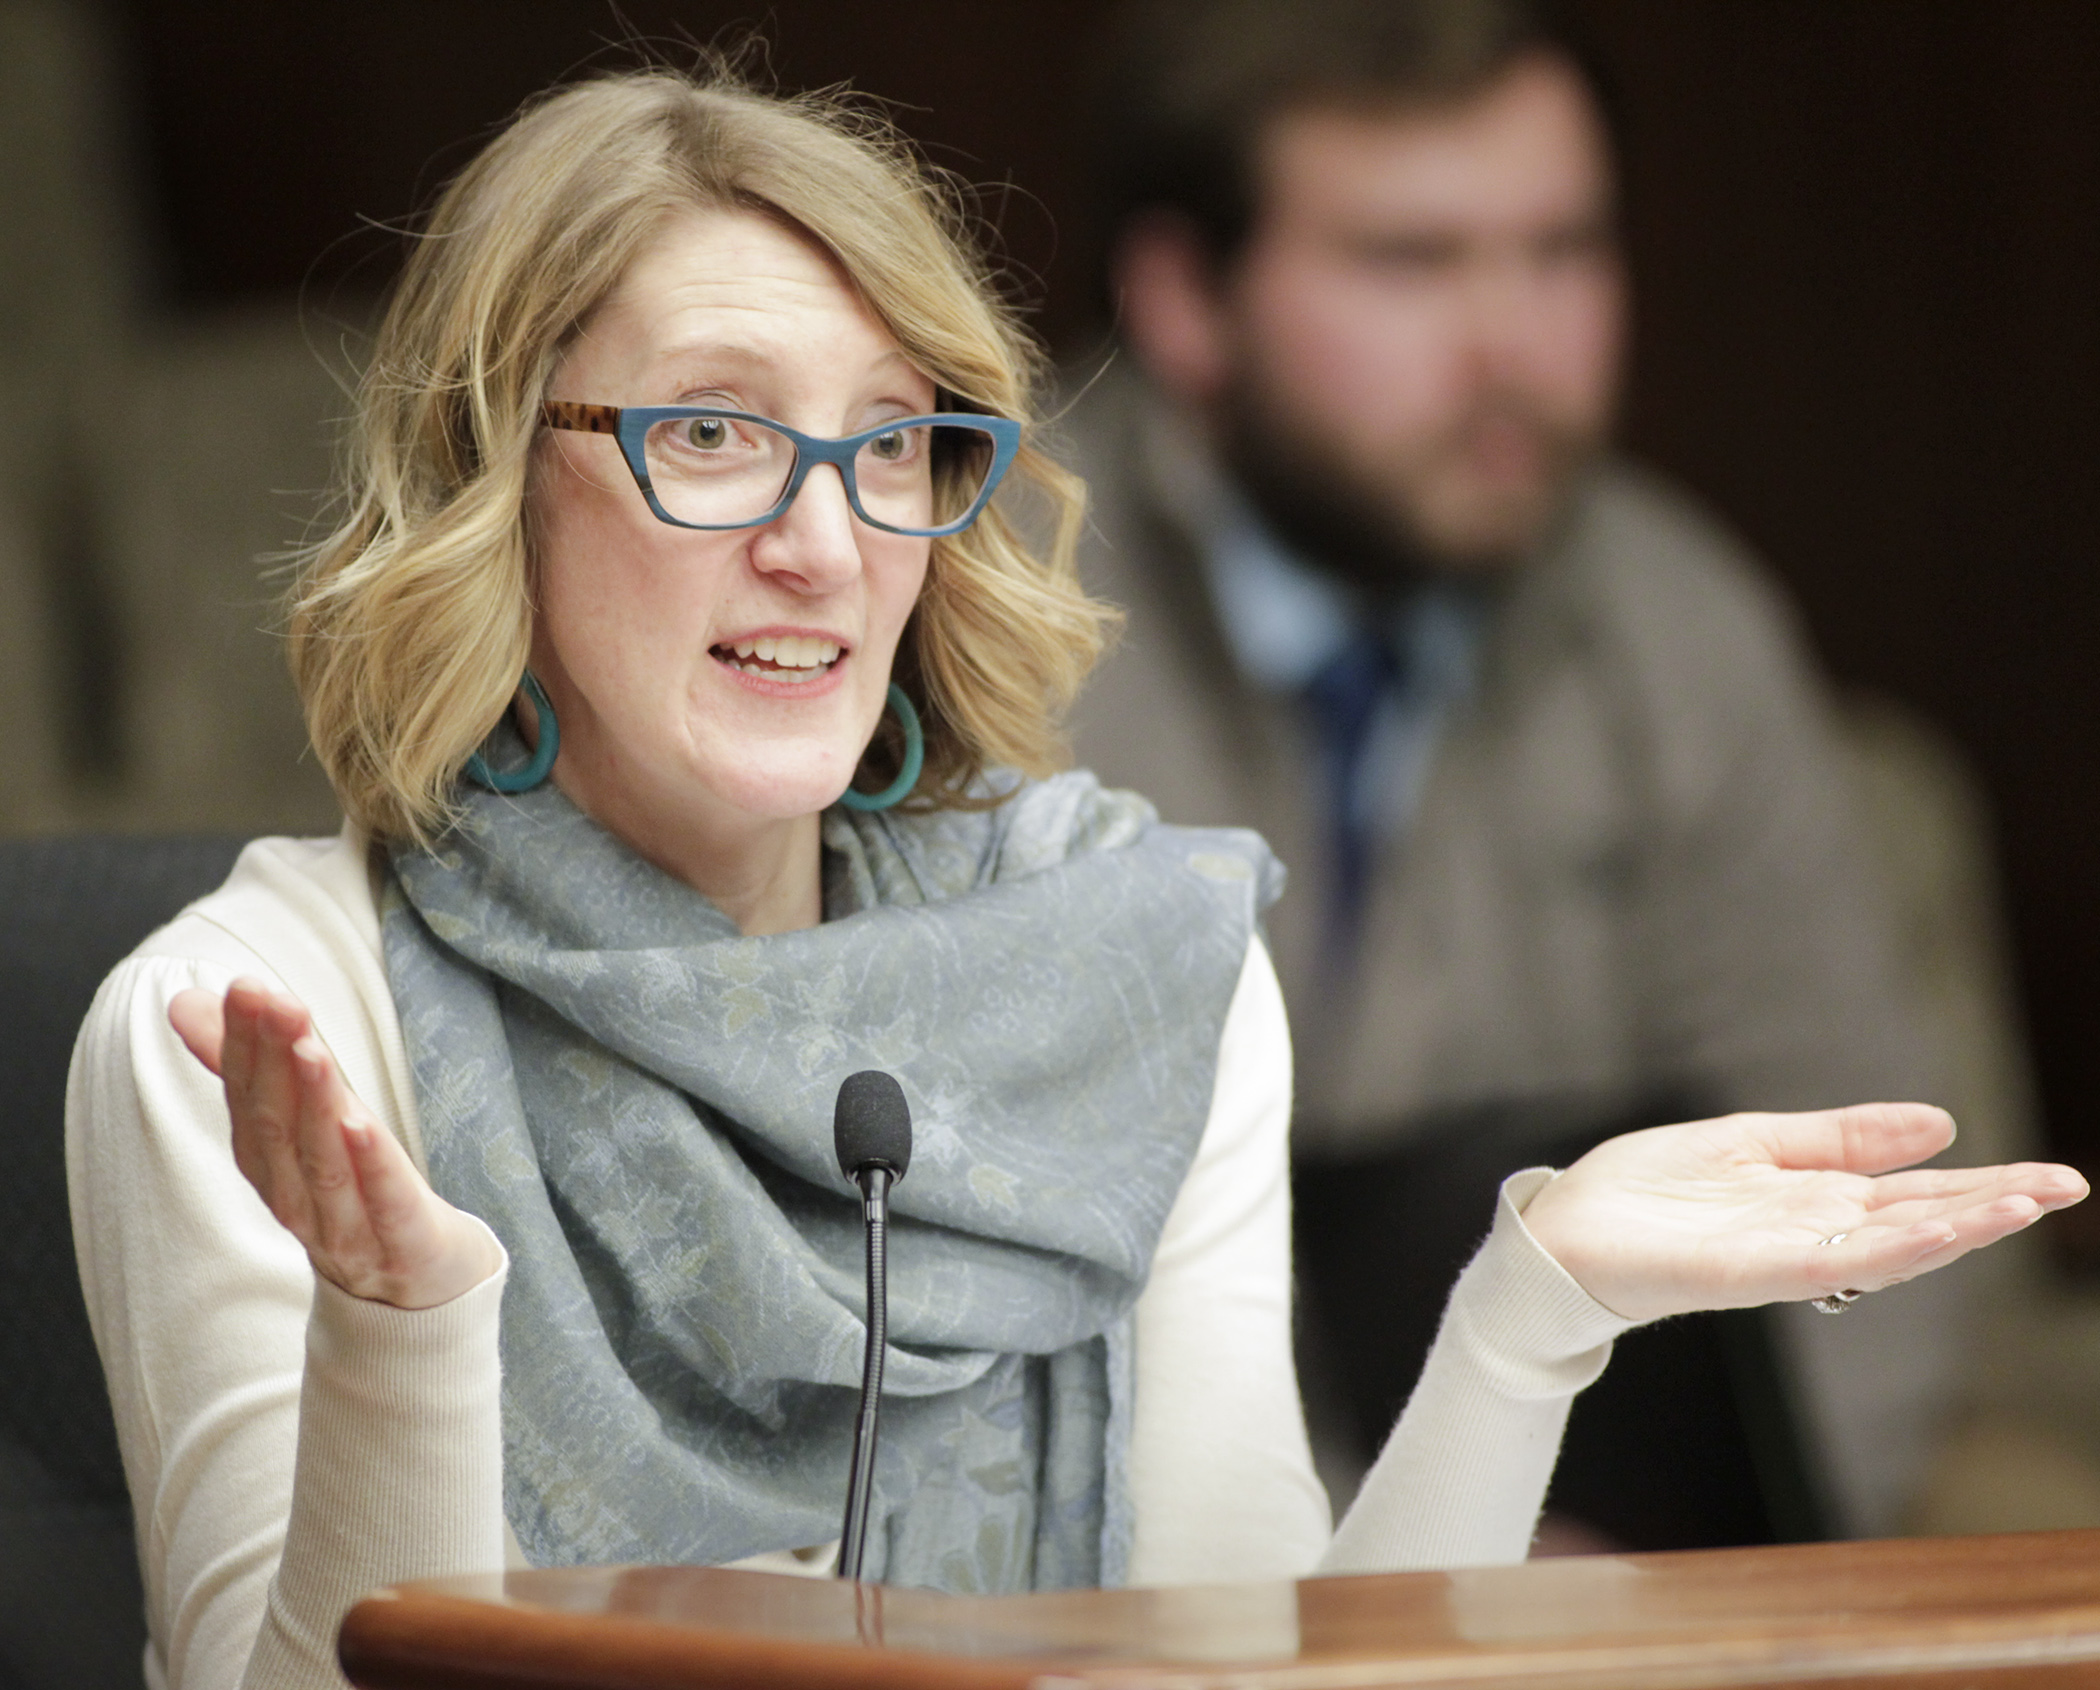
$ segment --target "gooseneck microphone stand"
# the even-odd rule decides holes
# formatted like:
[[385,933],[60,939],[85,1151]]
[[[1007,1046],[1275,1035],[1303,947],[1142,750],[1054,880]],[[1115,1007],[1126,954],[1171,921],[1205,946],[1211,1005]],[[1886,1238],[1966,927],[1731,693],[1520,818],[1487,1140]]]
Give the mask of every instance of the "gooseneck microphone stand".
[[856,1422],[839,1561],[839,1577],[858,1580],[864,1557],[886,1351],[886,1253],[887,1197],[892,1178],[887,1168],[875,1164],[860,1177],[866,1240],[867,1332],[862,1385]]
[[835,1108],[835,1143],[842,1172],[861,1192],[866,1249],[866,1342],[837,1575],[856,1582],[861,1577],[869,1522],[887,1335],[886,1245],[889,1191],[908,1167],[912,1145],[909,1110],[898,1082],[885,1072],[871,1070],[854,1073],[841,1085]]

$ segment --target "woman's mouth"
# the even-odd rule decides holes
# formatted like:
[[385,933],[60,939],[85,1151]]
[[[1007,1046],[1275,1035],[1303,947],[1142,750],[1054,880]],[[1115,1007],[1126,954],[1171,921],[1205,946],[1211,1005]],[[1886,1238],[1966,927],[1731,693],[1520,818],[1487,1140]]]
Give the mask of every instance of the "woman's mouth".
[[827,673],[842,654],[838,643],[815,637],[789,635],[742,640],[711,648],[711,656],[742,673],[789,684],[811,681]]

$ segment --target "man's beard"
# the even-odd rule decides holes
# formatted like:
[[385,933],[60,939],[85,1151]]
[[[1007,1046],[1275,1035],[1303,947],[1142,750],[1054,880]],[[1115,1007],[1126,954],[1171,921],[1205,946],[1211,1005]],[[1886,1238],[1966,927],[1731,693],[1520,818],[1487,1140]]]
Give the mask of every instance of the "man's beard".
[[[1307,560],[1380,597],[1400,593],[1430,577],[1497,575],[1521,563],[1544,541],[1565,512],[1577,475],[1601,445],[1596,432],[1544,416],[1536,405],[1515,395],[1490,395],[1438,436],[1392,458],[1376,480],[1345,460],[1344,453],[1243,380],[1222,413],[1219,438],[1226,466],[1278,537]],[[1450,503],[1448,483],[1478,431],[1492,426],[1524,429],[1541,465],[1531,483],[1500,497],[1476,497],[1456,516],[1435,506]]]

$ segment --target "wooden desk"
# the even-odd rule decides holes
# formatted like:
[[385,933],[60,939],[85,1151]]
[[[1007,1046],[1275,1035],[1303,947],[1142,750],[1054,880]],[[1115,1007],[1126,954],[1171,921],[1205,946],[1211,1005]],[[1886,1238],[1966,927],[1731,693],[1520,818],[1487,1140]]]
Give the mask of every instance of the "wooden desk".
[[2001,1690],[2100,1684],[2100,1530],[1547,1561],[1514,1568],[1195,1589],[962,1598],[723,1570],[676,1568],[574,1569],[405,1586],[361,1602],[342,1627],[341,1655],[352,1682],[369,1690],[916,1690],[1350,1690],[1462,1686],[1469,1690],[1654,1690],[1765,1685]]

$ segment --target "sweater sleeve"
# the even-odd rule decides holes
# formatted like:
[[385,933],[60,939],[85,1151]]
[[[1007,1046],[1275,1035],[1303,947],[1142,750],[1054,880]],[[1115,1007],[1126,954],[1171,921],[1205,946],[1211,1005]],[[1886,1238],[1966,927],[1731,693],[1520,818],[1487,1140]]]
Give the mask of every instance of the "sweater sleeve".
[[1603,1372],[1613,1339],[1632,1325],[1593,1299],[1532,1237],[1521,1220],[1522,1207],[1554,1176],[1552,1170],[1532,1168],[1504,1181],[1491,1234],[1454,1286],[1436,1340],[1410,1400],[1317,1569],[1324,1575],[1513,1563],[1525,1559],[1553,1469],[1572,1398]]
[[1505,1180],[1491,1234],[1456,1284],[1425,1370],[1387,1445],[1330,1544],[1327,1498],[1314,1472],[1297,1389],[1292,1347],[1287,1133],[1291,1098],[1290,1048],[1281,995],[1264,948],[1253,944],[1224,1028],[1211,1113],[1198,1154],[1163,1232],[1150,1281],[1137,1306],[1136,1397],[1130,1458],[1137,1523],[1129,1576],[1134,1584],[1246,1581],[1522,1561],[1528,1551],[1573,1397],[1603,1371],[1613,1339],[1631,1325],[1594,1300],[1528,1233],[1520,1213],[1553,1172],[1534,1168]]
[[342,1690],[333,1641],[341,1615],[366,1589],[403,1579],[500,1568],[505,1560],[496,1333],[503,1273],[438,1309],[409,1312],[366,1302],[317,1283],[302,1247],[273,1218],[233,1163],[222,1091],[167,1025],[166,1004],[188,985],[223,991],[236,971],[272,978],[265,966],[161,956],[134,957],[105,982],[76,1045],[68,1097],[68,1175],[82,1282],[107,1377],[133,1502],[147,1602],[149,1681],[177,1690],[229,1690],[246,1682],[282,1690]]
[[1291,1093],[1290,1045],[1280,990],[1266,949],[1252,942],[1222,1033],[1211,1113],[1195,1160],[1166,1223],[1136,1315],[1136,1388],[1130,1460],[1136,1519],[1130,1570],[1132,1584],[1297,1578],[1312,1566],[1329,1536],[1329,1508],[1314,1470],[1296,1384],[1292,1345],[1290,1218],[1287,1143]]

